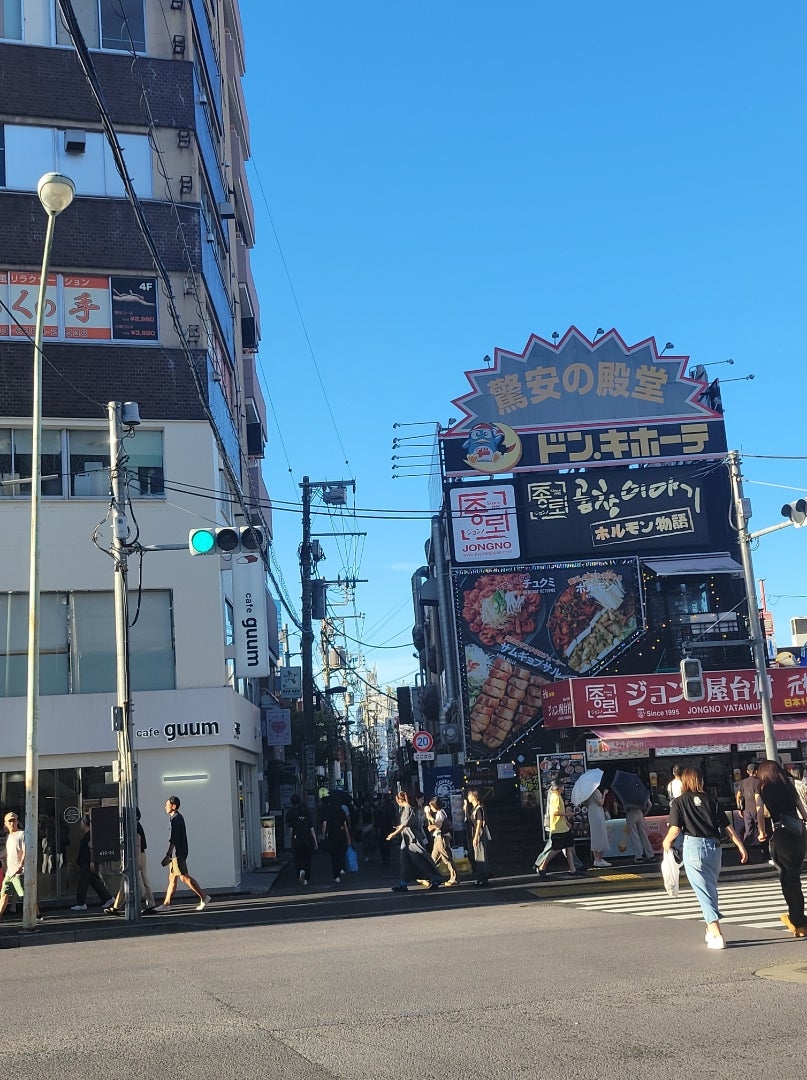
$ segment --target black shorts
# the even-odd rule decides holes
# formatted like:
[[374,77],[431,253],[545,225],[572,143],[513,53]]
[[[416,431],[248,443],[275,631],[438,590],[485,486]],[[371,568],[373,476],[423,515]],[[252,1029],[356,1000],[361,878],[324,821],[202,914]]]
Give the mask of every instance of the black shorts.
[[570,830],[566,832],[556,833],[551,834],[551,845],[553,851],[562,850],[570,847],[574,847],[574,837]]
[[189,876],[186,857],[175,857],[171,859],[169,875],[185,877]]

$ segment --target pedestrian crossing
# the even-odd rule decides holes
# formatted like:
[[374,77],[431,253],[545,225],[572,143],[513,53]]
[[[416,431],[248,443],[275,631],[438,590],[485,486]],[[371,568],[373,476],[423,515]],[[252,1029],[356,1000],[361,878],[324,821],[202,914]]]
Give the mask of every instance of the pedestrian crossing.
[[[555,903],[569,905],[603,913],[662,918],[681,921],[702,921],[703,917],[695,895],[682,876],[681,889],[678,897],[668,897],[659,879],[658,891],[649,889],[556,899]],[[718,891],[722,923],[763,930],[776,930],[788,934],[778,916],[786,910],[778,880],[758,879],[745,882],[729,882],[719,884]]]

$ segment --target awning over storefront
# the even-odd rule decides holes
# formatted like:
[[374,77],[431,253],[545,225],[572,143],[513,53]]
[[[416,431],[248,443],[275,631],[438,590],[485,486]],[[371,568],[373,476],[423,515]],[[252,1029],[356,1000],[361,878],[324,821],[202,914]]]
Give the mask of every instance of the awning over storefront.
[[742,566],[727,553],[716,553],[712,554],[696,554],[689,556],[680,556],[662,557],[642,560],[644,566],[660,576],[677,576],[706,575],[723,573],[742,574]]
[[[614,725],[592,730],[597,739],[612,748],[624,745],[632,749],[687,748],[710,748],[712,752],[727,751],[733,745],[764,743],[764,736],[761,721],[718,721],[710,723],[691,722],[676,724],[646,725]],[[807,740],[807,715],[797,718],[775,719],[774,726],[777,739],[783,742],[790,741]]]

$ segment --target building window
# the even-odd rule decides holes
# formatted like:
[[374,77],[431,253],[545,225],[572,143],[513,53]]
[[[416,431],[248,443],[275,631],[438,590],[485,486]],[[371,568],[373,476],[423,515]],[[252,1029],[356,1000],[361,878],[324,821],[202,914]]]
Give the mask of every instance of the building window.
[[[108,498],[110,493],[110,458],[108,429],[53,430],[45,429],[42,433],[41,454],[42,496],[78,498]],[[163,497],[164,493],[163,450],[162,431],[138,430],[134,436],[123,441],[123,452],[125,456],[123,477],[124,495],[130,498]],[[32,471],[31,429],[0,429],[0,478],[4,481],[29,478]],[[4,484],[0,488],[0,498],[30,498],[31,483]]]
[[[50,170],[64,173],[72,179],[78,196],[101,196],[124,198],[126,193],[104,134],[100,132],[86,131],[83,153],[75,153],[66,149],[64,129],[26,125],[6,124],[3,133],[5,168],[1,180],[3,186],[10,189],[35,192],[41,175]],[[121,133],[120,139],[130,177],[141,198],[150,198],[153,192],[150,143],[147,135]]]
[[21,41],[22,37],[22,23],[21,0],[0,0],[0,38]]
[[[146,52],[144,6],[143,0],[73,0],[74,11],[87,45],[91,48],[101,48],[106,50]],[[57,45],[72,45],[72,41],[62,22],[57,3],[55,3],[56,31]]]
[[[40,599],[40,695],[61,695],[71,693],[113,693],[116,688],[116,660],[114,598],[111,592],[43,593]],[[131,685],[134,691],[175,689],[175,658],[171,594],[167,589],[128,593],[131,612],[139,608],[137,621],[129,629]],[[0,594],[0,697],[25,697],[27,689],[28,593]]]

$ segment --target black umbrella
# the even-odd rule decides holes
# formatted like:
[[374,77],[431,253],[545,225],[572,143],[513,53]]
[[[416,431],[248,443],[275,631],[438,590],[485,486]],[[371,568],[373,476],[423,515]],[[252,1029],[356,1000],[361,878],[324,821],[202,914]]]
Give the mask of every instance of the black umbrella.
[[617,770],[614,774],[609,786],[625,809],[636,807],[646,809],[650,803],[650,793],[637,774]]

